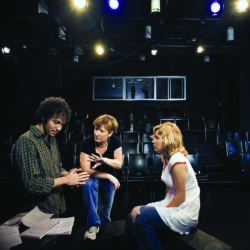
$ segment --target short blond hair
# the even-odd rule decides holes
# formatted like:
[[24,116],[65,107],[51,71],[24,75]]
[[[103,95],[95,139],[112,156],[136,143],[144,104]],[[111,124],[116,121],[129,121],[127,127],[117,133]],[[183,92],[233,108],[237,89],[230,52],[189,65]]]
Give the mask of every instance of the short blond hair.
[[109,133],[113,131],[114,132],[116,132],[118,128],[118,123],[116,119],[113,116],[105,114],[103,115],[102,115],[96,118],[93,124],[94,124],[95,127],[99,128],[103,125],[105,125],[105,126],[109,132]]
[[153,132],[152,138],[154,138],[156,131],[158,131],[159,135],[162,137],[164,145],[164,147],[166,151],[167,158],[170,159],[171,156],[176,153],[179,152],[186,156],[188,155],[188,153],[185,148],[183,144],[183,139],[182,134],[179,128],[176,124],[169,122],[165,122],[165,123],[158,125],[154,127]]

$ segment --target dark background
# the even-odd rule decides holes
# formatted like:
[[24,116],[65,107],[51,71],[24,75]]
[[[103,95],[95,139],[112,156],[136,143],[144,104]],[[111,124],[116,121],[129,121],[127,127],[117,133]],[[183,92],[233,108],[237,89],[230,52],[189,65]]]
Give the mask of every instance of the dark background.
[[[233,10],[230,1],[225,1],[223,15],[215,17],[210,16],[206,7],[209,1],[182,1],[161,1],[161,13],[157,15],[150,14],[150,1],[131,1],[121,2],[121,10],[116,14],[107,11],[104,7],[104,1],[95,1],[95,5],[90,5],[90,14],[78,15],[69,8],[67,1],[37,1],[23,0],[10,3],[5,1],[1,10],[0,26],[1,46],[10,45],[12,52],[8,55],[0,55],[0,68],[2,79],[1,101],[4,120],[2,124],[5,138],[11,133],[14,139],[27,129],[33,120],[34,113],[40,101],[49,96],[63,96],[68,102],[73,112],[84,112],[93,116],[106,112],[114,114],[124,112],[125,119],[129,119],[128,112],[163,114],[184,113],[189,115],[191,125],[204,120],[208,121],[217,127],[219,122],[221,131],[244,131],[249,129],[250,123],[247,113],[249,106],[248,102],[249,90],[249,55],[250,51],[249,40],[249,13],[236,14]],[[186,76],[187,100],[181,101],[93,101],[93,76]],[[93,55],[92,47],[95,42],[102,40],[106,45],[106,56],[101,58]],[[227,41],[226,34],[228,26],[234,26],[235,41]],[[77,64],[72,61],[76,46],[80,46],[84,52],[80,56]],[[149,23],[152,27],[152,39],[145,39],[144,29]],[[205,54],[196,54],[196,47],[200,44],[205,45]],[[65,28],[65,39],[58,39],[58,27]],[[153,46],[158,47],[158,56],[152,56],[150,51]],[[38,6],[43,3],[47,13],[38,13]],[[152,120],[151,127],[157,124],[160,120]],[[205,56],[209,56],[209,61],[205,63]],[[141,60],[141,55],[145,55],[145,60]]]

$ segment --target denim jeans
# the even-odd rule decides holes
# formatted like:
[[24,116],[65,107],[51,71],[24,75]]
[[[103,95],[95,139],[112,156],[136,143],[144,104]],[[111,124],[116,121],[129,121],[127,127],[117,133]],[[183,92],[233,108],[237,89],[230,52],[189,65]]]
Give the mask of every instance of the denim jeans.
[[150,206],[142,206],[140,210],[140,214],[136,215],[135,221],[134,225],[131,220],[130,214],[128,215],[125,227],[124,235],[122,243],[121,249],[134,249],[136,244],[138,244],[140,250],[149,249],[156,250],[154,249],[160,250],[164,250],[163,246],[155,234],[154,229],[161,229],[167,231],[171,231],[162,220],[157,211],[154,207]]
[[87,212],[87,218],[86,227],[88,230],[91,226],[103,224],[111,222],[110,215],[111,210],[114,198],[115,191],[114,186],[110,181],[103,179],[89,178],[86,182],[86,184],[82,186],[83,190],[83,196],[84,204],[86,208]]

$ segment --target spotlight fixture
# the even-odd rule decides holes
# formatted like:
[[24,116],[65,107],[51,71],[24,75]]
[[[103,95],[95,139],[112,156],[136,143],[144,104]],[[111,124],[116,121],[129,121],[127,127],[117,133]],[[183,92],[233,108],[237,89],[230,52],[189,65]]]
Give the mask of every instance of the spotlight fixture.
[[58,25],[58,38],[62,40],[66,40],[66,28],[62,25],[61,25],[60,21],[60,17],[59,19],[57,16],[56,21]]
[[103,55],[105,50],[104,51],[104,46],[99,44],[95,46],[95,51],[97,55]]
[[9,54],[11,50],[9,47],[5,46],[6,47],[2,47],[1,50],[3,54]]
[[208,5],[209,10],[207,11],[209,11],[209,15],[213,16],[217,16],[221,14],[224,8],[223,2],[220,0],[213,0],[209,2],[209,7]]
[[65,34],[66,28],[64,26],[60,25],[58,29],[58,38],[62,40],[66,40],[66,32]]
[[236,8],[238,12],[244,12],[248,10],[249,6],[249,1],[247,0],[238,0],[236,3]]
[[73,3],[76,8],[82,9],[88,6],[88,0],[73,0]]
[[234,41],[234,28],[233,27],[229,27],[227,30],[227,41]]
[[39,0],[38,3],[38,14],[40,14],[45,13],[43,14],[48,14],[48,5],[47,1],[43,0]]
[[206,49],[202,46],[198,46],[197,49],[197,53],[203,53],[205,50]]
[[119,1],[117,0],[108,0],[108,4],[111,9],[113,10],[117,10],[119,7]]
[[151,50],[151,54],[154,56],[157,55],[158,51],[154,46]]
[[151,0],[151,13],[156,13],[154,12],[159,13],[160,13],[161,10],[160,5],[160,0]]
[[151,36],[152,30],[150,25],[146,25],[148,26],[145,26],[145,38],[147,39],[151,39]]

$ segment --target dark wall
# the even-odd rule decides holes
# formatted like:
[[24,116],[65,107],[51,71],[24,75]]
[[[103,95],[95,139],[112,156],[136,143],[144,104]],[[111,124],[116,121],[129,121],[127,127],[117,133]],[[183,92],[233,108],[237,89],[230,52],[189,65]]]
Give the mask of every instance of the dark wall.
[[4,62],[0,61],[1,86],[0,94],[1,116],[1,129],[0,142],[5,141],[6,143],[12,140],[11,135],[16,122],[16,101],[17,95],[16,97],[17,92],[16,90],[18,81],[17,76],[18,69],[17,65],[11,62]]
[[[192,54],[187,55],[172,55],[166,56],[146,57],[146,61],[134,60],[125,60],[115,63],[108,63],[103,62],[96,66],[77,64],[59,60],[53,57],[35,58],[31,58],[21,61],[15,66],[18,73],[13,73],[12,78],[16,75],[16,80],[12,80],[12,85],[17,85],[12,92],[11,97],[16,103],[15,107],[11,106],[6,109],[15,110],[16,114],[15,130],[17,135],[28,129],[33,120],[35,111],[40,101],[49,96],[62,96],[67,100],[73,111],[80,111],[105,113],[117,111],[121,113],[126,110],[140,109],[144,111],[156,109],[163,111],[173,111],[177,109],[189,114],[191,120],[201,120],[204,116],[205,119],[215,123],[220,122],[223,130],[239,129],[239,111],[240,103],[239,99],[240,87],[240,58],[236,56],[215,55],[210,57],[210,62],[204,62],[203,57]],[[92,101],[92,90],[93,76],[177,76],[179,75],[187,77],[187,101],[132,101],[128,102],[124,101]]]
[[248,55],[244,55],[241,59],[241,68],[240,83],[241,81],[240,88],[240,110],[238,111],[239,115],[240,125],[240,130],[243,131],[249,131],[250,129],[250,120],[249,116],[250,104],[250,81],[249,66],[250,64]]

